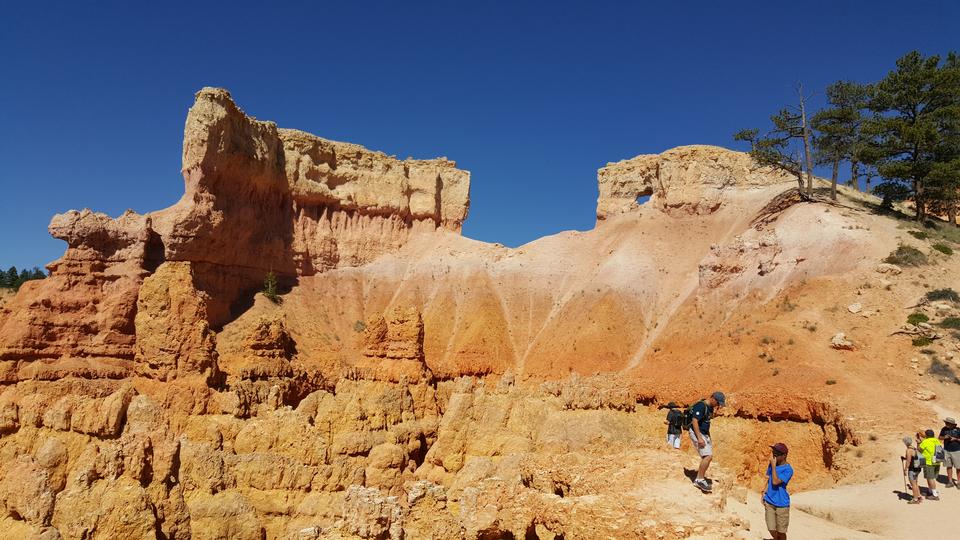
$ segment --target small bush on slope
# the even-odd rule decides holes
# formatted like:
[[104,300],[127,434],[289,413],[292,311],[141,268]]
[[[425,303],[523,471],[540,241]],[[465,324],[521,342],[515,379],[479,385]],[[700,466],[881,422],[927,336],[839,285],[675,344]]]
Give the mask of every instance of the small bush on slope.
[[953,249],[948,246],[942,243],[937,243],[932,246],[935,250],[940,252],[948,256],[953,254]]
[[911,246],[904,245],[900,245],[897,249],[892,252],[884,261],[891,264],[895,264],[901,266],[919,266],[928,263],[926,255],[918,249]]
[[926,292],[926,298],[931,301],[948,301],[956,303],[960,303],[960,294],[950,288],[945,288]]
[[928,369],[928,373],[936,376],[945,377],[952,379],[956,377],[955,373],[950,365],[938,359],[933,359],[929,368]]
[[941,321],[938,325],[944,328],[955,329],[960,329],[960,317],[948,317]]

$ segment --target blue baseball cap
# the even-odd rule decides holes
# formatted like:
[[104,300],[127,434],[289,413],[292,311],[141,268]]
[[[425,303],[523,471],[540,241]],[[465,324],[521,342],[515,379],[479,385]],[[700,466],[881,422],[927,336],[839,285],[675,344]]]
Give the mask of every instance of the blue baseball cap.
[[718,391],[717,391],[712,394],[713,399],[721,406],[725,406],[725,396],[722,392]]

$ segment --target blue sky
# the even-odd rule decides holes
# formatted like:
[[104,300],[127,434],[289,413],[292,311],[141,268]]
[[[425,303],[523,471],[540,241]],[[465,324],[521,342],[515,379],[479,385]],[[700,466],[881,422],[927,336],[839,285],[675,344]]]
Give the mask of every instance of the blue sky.
[[180,149],[184,117],[196,90],[203,86],[226,86],[248,114],[330,138],[353,142],[402,157],[447,156],[472,173],[472,207],[463,232],[469,237],[516,246],[547,234],[594,226],[596,169],[609,162],[685,144],[705,143],[734,147],[731,134],[740,128],[765,125],[768,115],[793,99],[792,84],[801,80],[819,103],[824,85],[838,79],[875,80],[891,69],[896,58],[914,48],[930,55],[960,48],[960,2],[804,2],[802,11],[785,2],[224,2],[220,3],[138,2],[0,2],[0,231],[0,265],[40,266],[60,256],[66,244],[47,235],[46,226],[54,213],[87,207],[116,216],[128,207],[142,213],[171,205],[181,196]]

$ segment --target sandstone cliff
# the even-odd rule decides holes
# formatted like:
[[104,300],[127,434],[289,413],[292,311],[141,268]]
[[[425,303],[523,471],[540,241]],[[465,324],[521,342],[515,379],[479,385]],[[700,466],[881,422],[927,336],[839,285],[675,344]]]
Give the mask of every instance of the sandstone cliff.
[[[216,328],[233,318],[272,271],[288,281],[334,268],[360,265],[397,250],[415,234],[442,229],[459,233],[469,205],[469,174],[447,159],[402,161],[356,145],[331,141],[246,117],[224,89],[203,88],[187,115],[183,147],[184,195],[176,205],[142,216],[129,211],[117,219],[85,210],[55,216],[49,225],[51,234],[66,241],[69,247],[64,257],[48,266],[52,278],[28,287],[31,292],[12,299],[0,321],[0,358],[12,361],[73,358],[108,360],[113,369],[130,370],[129,360],[137,354],[135,342],[138,295],[144,279],[166,262],[177,262],[186,280],[177,294],[202,297],[203,308],[162,316],[171,323],[190,326],[201,320]],[[169,310],[169,301],[153,305],[144,297],[140,309]],[[176,324],[166,330],[181,333]]]
[[[926,291],[956,284],[959,265],[850,196],[837,204],[800,200],[792,179],[755,165],[745,154],[707,146],[682,147],[609,165],[598,172],[597,226],[591,231],[558,233],[515,249],[473,241],[458,234],[469,206],[469,175],[447,160],[403,160],[253,119],[241,112],[224,89],[202,89],[186,120],[183,157],[184,197],[169,209],[114,218],[84,210],[54,216],[49,231],[69,246],[46,280],[30,282],[0,306],[0,536],[31,538],[541,538],[743,538],[750,523],[731,510],[759,483],[767,446],[780,439],[790,444],[798,489],[865,477],[884,449],[859,446],[865,438],[914,426],[926,413],[903,388],[956,399],[960,394],[944,375],[923,375],[909,339],[889,338]],[[687,492],[682,467],[692,467],[696,458],[661,449],[662,402],[690,402],[719,387],[731,400],[715,427],[717,495],[712,498],[663,495]],[[876,266],[900,242],[931,252],[932,266],[906,270]],[[936,361],[949,361],[960,337],[930,329]],[[916,306],[934,320],[960,315],[960,306],[948,301]],[[281,276],[280,302],[256,293],[271,270]],[[829,338],[839,331],[850,347],[834,349]]]

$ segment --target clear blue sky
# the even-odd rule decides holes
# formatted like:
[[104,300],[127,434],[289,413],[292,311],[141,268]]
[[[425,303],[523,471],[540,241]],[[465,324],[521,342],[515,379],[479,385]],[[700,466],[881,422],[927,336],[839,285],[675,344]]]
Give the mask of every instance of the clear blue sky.
[[447,156],[472,173],[472,207],[463,232],[470,237],[514,246],[564,229],[590,229],[594,222],[596,169],[609,162],[685,144],[703,143],[733,146],[730,134],[743,127],[764,125],[770,113],[793,98],[791,86],[800,79],[812,93],[837,79],[875,80],[889,70],[898,56],[914,48],[929,54],[960,48],[960,2],[806,1],[798,8],[787,2],[219,2],[150,2],[33,2],[0,1],[0,231],[0,266],[44,264],[60,256],[65,245],[47,235],[46,226],[54,213],[87,207],[116,216],[128,207],[142,213],[173,204],[183,191],[179,170],[183,120],[196,90],[203,86],[226,86],[248,114],[330,138],[353,142],[402,157]]

